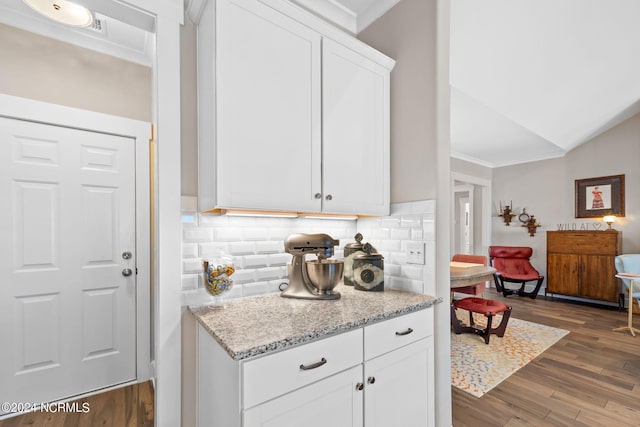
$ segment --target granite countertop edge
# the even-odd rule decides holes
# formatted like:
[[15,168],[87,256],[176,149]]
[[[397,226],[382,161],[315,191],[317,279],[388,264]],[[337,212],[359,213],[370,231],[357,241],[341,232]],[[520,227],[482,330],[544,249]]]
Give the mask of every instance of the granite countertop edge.
[[[273,352],[279,351],[325,338],[359,328],[365,326],[421,310],[442,302],[442,298],[433,297],[425,301],[389,311],[374,313],[370,316],[368,316],[343,323],[333,325],[308,332],[304,334],[290,336],[283,339],[278,339],[266,344],[259,345],[236,351],[229,347],[223,338],[219,336],[213,328],[208,324],[200,313],[202,306],[191,306],[189,309],[197,320],[209,333],[227,353],[232,359],[237,361]],[[260,298],[260,296],[256,296],[249,299]]]

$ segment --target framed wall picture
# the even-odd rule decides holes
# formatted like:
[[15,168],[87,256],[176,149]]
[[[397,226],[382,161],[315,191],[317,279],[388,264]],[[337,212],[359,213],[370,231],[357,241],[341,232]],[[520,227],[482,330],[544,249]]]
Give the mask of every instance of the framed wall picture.
[[624,185],[625,175],[616,175],[601,177],[575,180],[575,218],[588,218],[601,217],[605,215],[625,216],[625,187]]

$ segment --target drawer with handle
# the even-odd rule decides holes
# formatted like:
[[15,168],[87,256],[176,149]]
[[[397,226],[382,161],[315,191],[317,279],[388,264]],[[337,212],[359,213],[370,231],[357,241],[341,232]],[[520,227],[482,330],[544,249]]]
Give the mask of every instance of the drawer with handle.
[[419,340],[433,334],[433,308],[429,308],[411,313],[395,318],[368,326],[364,327],[364,354],[365,360],[369,360],[383,354],[408,344]]
[[362,363],[363,357],[363,332],[361,328],[352,331],[310,343],[274,354],[243,362],[242,367],[242,375],[244,402],[243,408],[248,408],[339,372]]

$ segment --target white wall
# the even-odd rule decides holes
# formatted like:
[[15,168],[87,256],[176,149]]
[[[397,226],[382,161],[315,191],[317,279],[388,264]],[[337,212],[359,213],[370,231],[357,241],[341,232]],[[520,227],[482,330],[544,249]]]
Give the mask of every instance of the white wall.
[[436,82],[436,21],[435,0],[402,0],[378,20],[373,23],[358,35],[359,39],[395,59],[396,63],[391,75],[391,203],[435,199],[436,195]]
[[197,137],[197,55],[197,27],[187,19],[181,29],[180,34],[181,38],[180,43],[181,63],[180,61],[181,81],[181,191],[181,196],[198,196],[198,167],[197,158],[198,154]]
[[[626,185],[625,205],[626,215],[613,225],[615,229],[622,231],[623,237],[623,253],[640,253],[640,168],[638,164],[640,157],[640,115],[637,115],[566,154],[563,158],[552,159],[493,169],[493,222],[492,244],[499,245],[531,246],[535,251],[531,262],[546,277],[546,230],[557,230],[559,224],[575,224],[577,228],[586,227],[593,230],[593,224],[599,222],[605,228],[607,224],[602,224],[601,218],[575,218],[574,197],[574,181],[578,179],[624,174]],[[502,218],[497,217],[498,201],[512,200],[517,214],[526,206],[527,213],[535,215],[541,225],[534,237],[530,237],[515,217],[510,227],[503,226]]]
[[0,52],[2,52],[2,65],[0,69],[0,92],[3,93],[52,103],[150,122],[152,121],[152,69],[148,67],[66,43],[0,23]]

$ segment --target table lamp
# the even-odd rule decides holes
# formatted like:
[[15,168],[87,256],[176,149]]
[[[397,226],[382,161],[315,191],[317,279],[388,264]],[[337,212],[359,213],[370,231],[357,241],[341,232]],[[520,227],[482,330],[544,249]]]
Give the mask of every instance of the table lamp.
[[614,223],[616,219],[616,217],[612,215],[608,215],[603,217],[603,221],[608,224],[608,231],[612,230],[612,223]]

